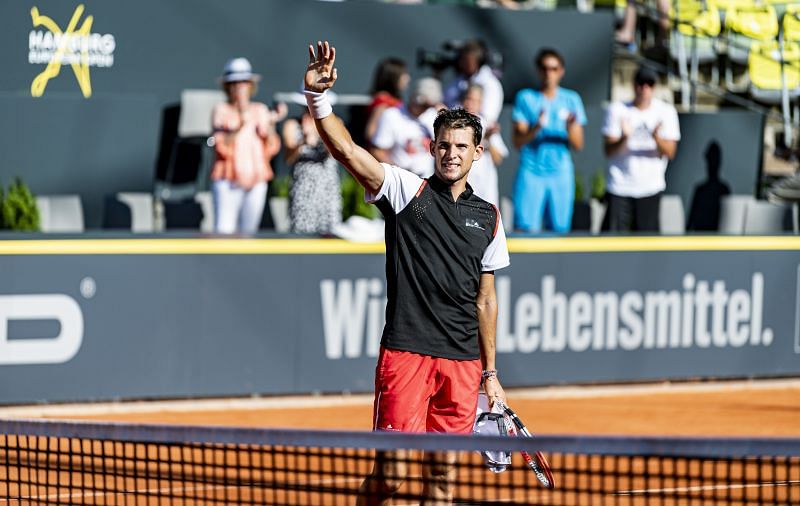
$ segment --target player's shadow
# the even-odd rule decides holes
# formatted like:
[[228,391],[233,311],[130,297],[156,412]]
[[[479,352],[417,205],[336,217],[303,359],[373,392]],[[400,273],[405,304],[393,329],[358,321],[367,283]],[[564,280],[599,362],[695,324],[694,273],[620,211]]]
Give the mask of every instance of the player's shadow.
[[722,153],[719,143],[713,138],[706,148],[704,154],[706,165],[707,179],[696,186],[693,193],[687,226],[687,230],[700,231],[717,231],[719,227],[721,200],[723,196],[729,195],[731,192],[729,184],[720,178],[720,174],[722,162]]

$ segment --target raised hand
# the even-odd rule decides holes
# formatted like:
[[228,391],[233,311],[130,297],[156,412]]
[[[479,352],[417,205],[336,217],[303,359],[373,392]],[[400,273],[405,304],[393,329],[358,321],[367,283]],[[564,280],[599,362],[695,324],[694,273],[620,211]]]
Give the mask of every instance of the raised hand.
[[316,53],[313,45],[309,45],[309,63],[305,74],[304,83],[305,89],[314,92],[320,93],[332,87],[337,78],[337,70],[333,67],[335,60],[335,48],[331,46],[328,41],[323,42],[317,41]]

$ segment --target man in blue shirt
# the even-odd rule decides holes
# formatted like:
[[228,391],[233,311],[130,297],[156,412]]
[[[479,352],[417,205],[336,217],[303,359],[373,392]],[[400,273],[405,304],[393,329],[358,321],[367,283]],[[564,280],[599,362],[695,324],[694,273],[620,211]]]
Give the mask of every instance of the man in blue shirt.
[[564,59],[555,49],[545,48],[540,50],[535,60],[542,84],[541,90],[523,89],[517,93],[512,114],[514,146],[520,150],[520,162],[513,190],[514,212],[514,228],[519,231],[536,233],[542,231],[545,212],[551,229],[559,234],[570,231],[574,200],[574,169],[569,148],[582,150],[584,142],[583,128],[586,123],[586,117],[582,101],[577,92],[558,86],[564,74]]

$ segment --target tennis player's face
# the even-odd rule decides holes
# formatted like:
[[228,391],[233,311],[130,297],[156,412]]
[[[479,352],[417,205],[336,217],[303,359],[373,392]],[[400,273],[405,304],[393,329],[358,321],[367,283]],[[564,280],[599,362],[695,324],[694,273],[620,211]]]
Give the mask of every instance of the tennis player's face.
[[431,153],[434,157],[436,174],[443,182],[454,183],[464,178],[469,171],[473,162],[479,159],[483,151],[483,146],[475,146],[472,128],[460,128],[458,129],[442,129],[439,133],[435,142],[431,144]]

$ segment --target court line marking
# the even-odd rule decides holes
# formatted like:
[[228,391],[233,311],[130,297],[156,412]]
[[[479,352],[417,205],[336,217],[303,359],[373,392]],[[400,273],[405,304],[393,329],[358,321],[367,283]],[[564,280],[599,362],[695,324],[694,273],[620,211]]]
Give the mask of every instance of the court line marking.
[[[45,501],[81,498],[90,498],[123,495],[171,494],[191,492],[200,492],[229,489],[254,489],[256,486],[240,485],[205,485],[201,486],[183,486],[128,490],[92,492],[81,492],[39,495],[29,495],[11,499],[0,499],[0,503],[8,503],[14,501],[26,500]],[[293,483],[293,485],[326,485],[342,483],[361,482],[362,478],[328,478],[311,482],[299,483]],[[41,488],[69,488],[68,486],[48,485],[41,485]],[[284,491],[287,492],[306,493],[302,491]],[[190,500],[201,499],[205,498],[186,498]]]
[[618,491],[613,495],[625,495],[629,496],[650,494],[663,493],[697,492],[700,491],[725,490],[734,490],[752,488],[762,488],[789,486],[796,484],[800,484],[800,480],[788,480],[784,481],[765,482],[750,484],[742,483],[736,484],[716,485],[681,487],[628,490]]
[[[92,403],[44,404],[0,407],[0,416],[10,418],[34,418],[146,413],[179,413],[205,411],[238,410],[245,411],[271,409],[323,408],[343,406],[372,406],[373,394],[358,394],[288,396],[210,399],[127,401]],[[753,391],[783,389],[800,389],[800,378],[732,380],[698,383],[676,382],[666,382],[624,385],[587,385],[551,386],[528,388],[505,388],[511,399],[558,399],[620,397],[660,394],[677,394],[711,392]]]

